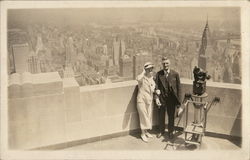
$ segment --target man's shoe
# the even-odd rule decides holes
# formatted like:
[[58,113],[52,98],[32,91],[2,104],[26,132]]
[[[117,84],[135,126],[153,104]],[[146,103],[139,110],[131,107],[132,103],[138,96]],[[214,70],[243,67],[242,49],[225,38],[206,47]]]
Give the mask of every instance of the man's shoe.
[[148,132],[146,132],[146,136],[149,138],[153,138],[153,136]]
[[144,142],[148,142],[148,140],[145,134],[141,134],[141,137]]
[[163,133],[158,133],[156,137],[159,138],[163,136]]

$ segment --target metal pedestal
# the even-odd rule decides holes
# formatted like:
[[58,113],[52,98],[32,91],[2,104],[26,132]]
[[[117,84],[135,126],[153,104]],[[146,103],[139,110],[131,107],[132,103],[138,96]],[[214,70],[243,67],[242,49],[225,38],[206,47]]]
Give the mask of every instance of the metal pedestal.
[[[192,95],[190,99],[188,100],[187,101],[185,105],[186,109],[185,112],[186,118],[184,126],[185,141],[185,145],[192,144],[194,144],[200,147],[202,142],[202,138],[204,135],[206,129],[207,115],[207,110],[208,102],[206,102],[206,97],[207,99],[208,95],[209,94],[205,93],[204,94],[199,96],[197,95]],[[189,109],[190,104],[193,104],[194,114],[193,121],[190,123],[188,120],[189,114],[190,107]]]

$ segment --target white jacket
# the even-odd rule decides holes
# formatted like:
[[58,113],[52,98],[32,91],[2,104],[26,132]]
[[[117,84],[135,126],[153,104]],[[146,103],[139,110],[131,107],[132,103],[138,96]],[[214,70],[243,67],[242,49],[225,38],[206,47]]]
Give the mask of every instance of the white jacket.
[[142,73],[141,74],[137,76],[136,80],[138,81],[138,89],[137,102],[143,102],[147,104],[151,104],[153,99],[153,95],[155,88],[155,83],[153,77],[149,78],[144,75],[144,72]]

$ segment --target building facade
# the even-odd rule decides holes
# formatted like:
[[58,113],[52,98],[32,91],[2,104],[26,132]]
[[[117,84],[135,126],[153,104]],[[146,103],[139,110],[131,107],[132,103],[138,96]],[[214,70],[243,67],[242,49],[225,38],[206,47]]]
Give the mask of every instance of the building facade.
[[132,60],[129,56],[125,55],[120,59],[120,76],[125,77],[133,77],[133,64]]
[[40,73],[41,72],[40,67],[40,65],[41,67],[40,62],[38,58],[35,54],[31,54],[28,59],[27,62],[28,60],[28,71],[33,74]]
[[138,75],[143,71],[143,67],[146,62],[152,61],[152,54],[151,54],[147,52],[143,52],[141,53],[137,53],[133,58],[133,79],[136,79],[137,75]]
[[16,73],[20,73],[27,72],[28,70],[28,63],[27,63],[29,51],[29,47],[27,43],[23,43],[25,44],[18,44],[12,45],[12,51],[13,55],[14,67],[16,69],[14,69]]

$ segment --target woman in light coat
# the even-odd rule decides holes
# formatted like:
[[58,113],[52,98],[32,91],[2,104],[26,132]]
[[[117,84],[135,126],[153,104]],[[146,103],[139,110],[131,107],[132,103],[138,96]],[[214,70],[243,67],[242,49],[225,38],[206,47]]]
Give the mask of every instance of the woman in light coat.
[[152,138],[152,135],[147,131],[151,129],[152,129],[152,120],[153,100],[153,95],[155,88],[155,83],[153,77],[153,69],[154,67],[152,63],[148,62],[144,65],[144,69],[143,72],[139,75],[138,75],[136,79],[138,82],[138,87],[137,104],[137,108],[139,115],[140,124],[141,132],[141,137],[143,141],[148,142],[148,139],[146,138]]

